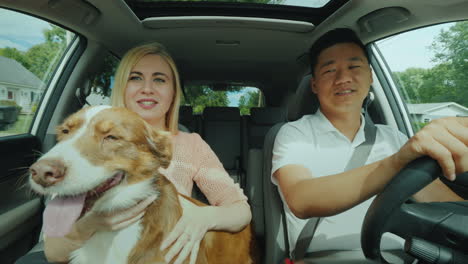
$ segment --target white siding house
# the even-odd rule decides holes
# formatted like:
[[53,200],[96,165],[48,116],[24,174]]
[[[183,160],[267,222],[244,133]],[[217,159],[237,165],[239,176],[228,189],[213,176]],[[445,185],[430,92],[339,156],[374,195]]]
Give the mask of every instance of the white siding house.
[[34,105],[37,104],[41,96],[45,86],[43,82],[37,77],[22,65],[16,61],[12,59],[0,56],[0,100],[15,101],[17,105],[22,106],[22,113],[30,113]]
[[408,109],[410,114],[413,118],[413,122],[419,122],[426,123],[438,118],[453,116],[468,116],[468,108],[454,102],[446,102],[444,103],[437,103],[415,104],[407,104]]

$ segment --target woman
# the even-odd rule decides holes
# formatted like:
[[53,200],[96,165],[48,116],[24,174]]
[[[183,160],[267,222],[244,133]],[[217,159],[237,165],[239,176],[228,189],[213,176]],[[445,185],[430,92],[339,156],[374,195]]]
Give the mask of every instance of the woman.
[[[153,43],[132,48],[122,59],[115,75],[115,83],[112,93],[111,100],[113,106],[123,106],[137,113],[146,121],[156,129],[171,131],[173,135],[173,159],[169,168],[161,171],[175,186],[180,193],[190,196],[194,181],[210,202],[211,206],[201,207],[185,210],[183,215],[168,237],[162,243],[161,250],[170,247],[165,257],[167,262],[172,260],[176,264],[182,263],[190,254],[190,263],[195,263],[200,243],[207,231],[212,230],[219,230],[237,232],[243,229],[251,220],[250,208],[242,191],[231,179],[214,153],[198,134],[191,134],[178,131],[178,111],[180,102],[181,88],[177,69],[172,58],[161,44]],[[45,237],[45,254],[49,262],[67,262],[70,253],[78,248],[96,232],[102,230],[117,230],[127,226],[137,221],[143,216],[144,210],[155,198],[151,197],[141,202],[133,208],[120,212],[116,212],[111,215],[104,215],[91,212],[75,222],[70,232],[63,237]],[[19,263],[35,263],[23,261]]]

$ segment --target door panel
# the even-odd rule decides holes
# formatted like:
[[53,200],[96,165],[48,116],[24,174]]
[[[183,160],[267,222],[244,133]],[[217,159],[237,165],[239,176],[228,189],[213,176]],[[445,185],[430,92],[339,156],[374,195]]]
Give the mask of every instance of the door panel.
[[35,137],[31,135],[19,135],[17,136],[0,138],[0,199],[1,203],[0,210],[0,263],[13,263],[14,260],[26,252],[37,242],[37,238],[40,231],[42,206],[41,200],[31,192],[27,183],[27,176],[28,168],[34,161],[40,150],[40,141]]

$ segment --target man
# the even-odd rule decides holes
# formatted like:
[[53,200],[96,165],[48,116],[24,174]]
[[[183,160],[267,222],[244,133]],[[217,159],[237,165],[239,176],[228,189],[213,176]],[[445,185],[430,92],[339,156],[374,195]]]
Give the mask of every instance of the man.
[[[367,53],[363,44],[351,29],[335,29],[322,36],[310,49],[312,76],[310,84],[320,103],[320,109],[314,115],[307,115],[296,121],[285,124],[278,133],[273,150],[272,179],[273,183],[279,186],[280,194],[285,206],[290,249],[294,250],[298,236],[309,217],[325,217],[318,227],[308,251],[337,250],[360,250],[360,229],[366,212],[371,202],[370,198],[381,192],[386,184],[409,162],[421,156],[428,155],[437,160],[441,166],[446,177],[453,180],[456,173],[468,170],[468,119],[450,118],[437,120],[428,125],[409,140],[400,131],[388,126],[378,125],[375,143],[364,166],[343,172],[356,147],[365,141],[365,120],[361,114],[361,109],[372,82],[372,76]],[[438,179],[414,196],[417,201],[437,201],[462,200]],[[386,239],[383,245],[384,249],[401,248],[401,243],[394,239]]]

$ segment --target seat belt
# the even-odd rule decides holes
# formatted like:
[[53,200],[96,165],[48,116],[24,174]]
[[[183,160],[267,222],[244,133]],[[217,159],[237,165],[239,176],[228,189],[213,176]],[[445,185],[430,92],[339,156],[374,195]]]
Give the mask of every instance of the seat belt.
[[[376,138],[377,128],[367,114],[363,117],[365,117],[365,124],[364,128],[365,136],[365,141],[356,147],[349,161],[348,162],[344,171],[347,171],[359,167],[363,166],[367,160]],[[313,217],[308,220],[306,224],[301,231],[297,240],[296,245],[294,249],[291,253],[291,257],[292,261],[298,261],[304,259],[307,250],[309,246],[317,228],[322,218],[318,217]],[[284,224],[286,225],[286,221]]]

